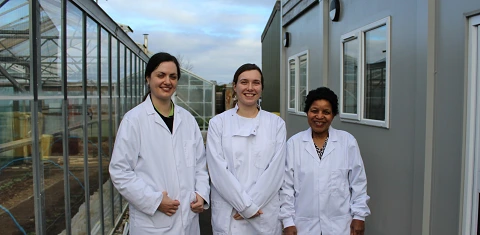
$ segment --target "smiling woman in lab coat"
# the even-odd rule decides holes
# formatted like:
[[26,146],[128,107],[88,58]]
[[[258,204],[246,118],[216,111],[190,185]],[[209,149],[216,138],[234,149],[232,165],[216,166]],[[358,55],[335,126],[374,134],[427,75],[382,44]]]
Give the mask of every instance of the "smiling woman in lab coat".
[[322,87],[309,92],[305,102],[305,110],[310,128],[291,137],[287,143],[286,172],[285,180],[281,192],[282,203],[280,217],[283,223],[285,235],[299,234],[346,235],[364,235],[364,221],[366,216],[370,215],[370,211],[367,205],[369,198],[367,194],[367,181],[363,163],[357,142],[353,136],[345,131],[337,130],[331,127],[331,122],[338,113],[338,99],[335,93],[328,88]]
[[233,88],[238,101],[235,107],[220,114],[211,119],[207,137],[207,159],[212,185],[211,197],[212,205],[212,226],[214,234],[231,235],[253,235],[257,234],[268,235],[281,234],[281,225],[278,219],[280,206],[279,195],[279,190],[283,181],[284,170],[286,133],[284,121],[276,115],[262,110],[257,104],[263,90],[263,76],[260,69],[255,64],[244,64],[235,72],[233,83]]
[[136,235],[151,234],[190,235],[200,234],[198,213],[208,208],[209,200],[209,182],[203,140],[197,122],[189,112],[173,103],[171,98],[177,87],[177,83],[180,78],[180,67],[176,58],[167,53],[158,53],[150,58],[145,70],[145,78],[150,91],[143,102],[125,114],[118,130],[109,170],[113,184],[121,194],[129,203],[130,234]]

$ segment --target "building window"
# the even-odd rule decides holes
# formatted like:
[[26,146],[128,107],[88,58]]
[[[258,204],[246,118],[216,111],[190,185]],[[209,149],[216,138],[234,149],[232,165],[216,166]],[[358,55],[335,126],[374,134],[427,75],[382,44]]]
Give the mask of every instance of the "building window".
[[288,61],[288,82],[289,86],[288,97],[288,111],[296,113],[304,113],[304,104],[306,97],[308,89],[308,51],[305,51],[289,58]]
[[390,78],[389,74],[390,54],[390,16],[342,36],[341,41],[341,77],[340,116],[343,121],[348,121],[389,128],[389,84]]

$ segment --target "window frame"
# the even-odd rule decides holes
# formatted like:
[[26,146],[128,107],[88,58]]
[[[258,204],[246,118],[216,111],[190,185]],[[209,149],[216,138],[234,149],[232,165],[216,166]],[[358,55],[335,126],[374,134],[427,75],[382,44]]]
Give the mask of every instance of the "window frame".
[[[306,115],[304,111],[300,109],[299,101],[300,91],[299,92],[300,84],[300,57],[305,56],[306,58],[306,76],[305,81],[306,79],[305,86],[306,93],[308,96],[309,88],[309,52],[310,51],[306,50],[291,56],[287,60],[287,75],[288,73],[287,81],[288,85],[287,98],[287,109],[289,113],[294,114],[302,115]],[[290,63],[293,59],[295,62],[295,81],[294,88],[295,86],[294,93],[295,99],[294,104],[294,108],[290,107],[291,94],[290,93],[290,84],[291,78]]]
[[[341,121],[350,122],[386,128],[389,129],[390,97],[390,73],[391,51],[391,17],[389,16],[384,18],[345,34],[341,36],[340,45],[340,93],[339,114]],[[385,55],[386,59],[385,70],[385,116],[384,120],[378,120],[365,118],[365,71],[367,66],[365,61],[366,55],[366,42],[365,33],[383,26],[386,26],[386,33],[385,37],[386,43],[386,50]],[[357,91],[357,112],[356,114],[344,112],[344,56],[344,47],[345,43],[356,39],[358,40],[358,58]]]

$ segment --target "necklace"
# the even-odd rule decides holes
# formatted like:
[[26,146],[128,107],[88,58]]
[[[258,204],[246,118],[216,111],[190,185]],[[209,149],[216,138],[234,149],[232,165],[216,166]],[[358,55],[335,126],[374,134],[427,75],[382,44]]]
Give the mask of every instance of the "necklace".
[[320,148],[314,143],[317,153],[321,161],[323,155],[326,148],[329,137],[328,135],[324,142],[323,146]]

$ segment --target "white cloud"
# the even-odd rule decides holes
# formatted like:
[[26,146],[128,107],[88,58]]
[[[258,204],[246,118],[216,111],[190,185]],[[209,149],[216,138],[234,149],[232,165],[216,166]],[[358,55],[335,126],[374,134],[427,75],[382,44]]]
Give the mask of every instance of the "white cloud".
[[116,22],[128,25],[135,31],[130,35],[135,42],[143,43],[143,34],[149,34],[149,50],[153,52],[165,51],[175,55],[181,55],[195,67],[191,71],[208,80],[215,80],[220,83],[226,83],[231,82],[235,70],[244,63],[255,63],[261,66],[261,46],[260,37],[271,13],[276,0],[181,0],[139,0],[135,1],[125,0],[112,0],[108,1],[100,0],[99,4]]

